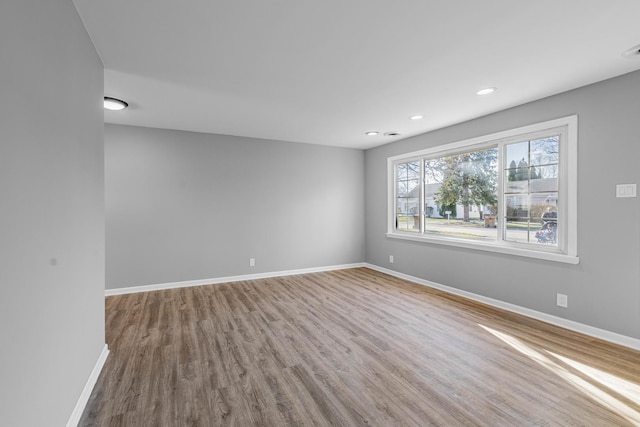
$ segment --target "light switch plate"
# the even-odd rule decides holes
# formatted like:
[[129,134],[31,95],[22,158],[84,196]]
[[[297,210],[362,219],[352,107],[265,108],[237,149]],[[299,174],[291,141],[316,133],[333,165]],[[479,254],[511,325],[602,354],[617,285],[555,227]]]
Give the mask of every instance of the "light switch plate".
[[637,195],[636,184],[617,184],[616,187],[616,197],[619,198],[630,198],[637,197]]

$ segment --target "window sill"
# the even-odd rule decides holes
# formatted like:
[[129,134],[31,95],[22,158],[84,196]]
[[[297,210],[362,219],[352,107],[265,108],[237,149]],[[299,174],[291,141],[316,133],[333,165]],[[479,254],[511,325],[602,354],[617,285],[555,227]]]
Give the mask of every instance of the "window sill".
[[413,241],[425,243],[459,247],[469,249],[510,255],[538,259],[575,265],[579,263],[579,257],[556,252],[540,251],[527,249],[519,247],[501,246],[491,244],[451,239],[439,239],[426,236],[407,233],[395,232],[389,232],[385,234],[389,238]]

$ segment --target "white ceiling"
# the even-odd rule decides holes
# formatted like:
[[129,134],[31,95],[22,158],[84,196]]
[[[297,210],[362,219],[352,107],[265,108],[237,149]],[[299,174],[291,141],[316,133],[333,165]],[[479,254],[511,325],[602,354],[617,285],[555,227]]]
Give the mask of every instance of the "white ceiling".
[[[394,137],[365,135],[365,131],[399,132],[401,139],[640,69],[640,56],[624,58],[622,52],[640,43],[640,0],[461,0],[455,1],[407,0],[73,0],[105,66],[105,95],[126,100],[131,106],[122,112],[105,111],[105,122],[360,148],[367,148],[394,141]],[[479,98],[475,91],[492,85],[499,89],[495,94]],[[424,114],[424,120],[409,121],[412,114]]]

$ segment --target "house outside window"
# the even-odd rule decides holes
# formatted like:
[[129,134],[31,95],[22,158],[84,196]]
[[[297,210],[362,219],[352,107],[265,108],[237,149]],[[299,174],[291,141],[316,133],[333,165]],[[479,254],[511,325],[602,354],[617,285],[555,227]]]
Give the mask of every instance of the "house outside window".
[[388,158],[389,194],[389,214],[388,237],[451,245],[570,263],[578,263],[576,247],[577,237],[577,115],[564,118]]

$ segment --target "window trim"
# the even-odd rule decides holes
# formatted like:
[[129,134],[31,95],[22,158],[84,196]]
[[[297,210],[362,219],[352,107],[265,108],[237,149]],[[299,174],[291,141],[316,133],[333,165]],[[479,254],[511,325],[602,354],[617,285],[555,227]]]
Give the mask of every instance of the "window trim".
[[[387,161],[388,207],[388,219],[386,236],[390,238],[450,246],[540,259],[573,264],[579,264],[577,249],[577,227],[578,115],[574,115],[556,119],[425,149],[399,155],[388,157]],[[503,231],[497,231],[497,239],[496,243],[479,242],[460,238],[428,236],[424,234],[424,220],[421,219],[420,233],[397,230],[395,226],[396,212],[396,176],[395,165],[431,157],[444,156],[470,150],[486,148],[492,145],[499,147],[499,162],[498,195],[501,201],[499,214],[503,213],[503,175],[504,165],[502,164],[503,150],[505,144],[519,139],[528,134],[550,132],[548,131],[562,129],[564,139],[560,147],[561,152],[559,160],[559,197],[565,216],[562,220],[562,234],[561,239],[562,247],[535,246],[530,244],[520,244],[503,240]],[[420,193],[420,214],[422,219],[424,215],[424,173],[421,169]]]

